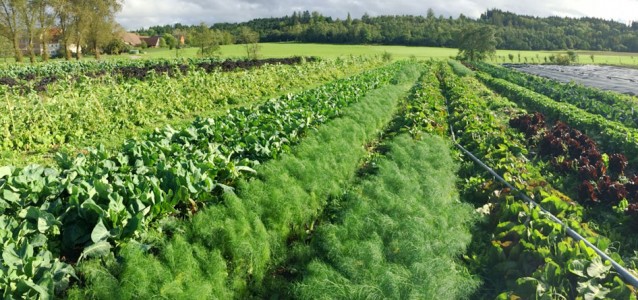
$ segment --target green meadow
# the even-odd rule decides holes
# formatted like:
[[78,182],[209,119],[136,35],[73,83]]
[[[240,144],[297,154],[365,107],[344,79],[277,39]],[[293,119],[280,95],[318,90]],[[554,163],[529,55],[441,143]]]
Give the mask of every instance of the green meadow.
[[[326,58],[334,58],[348,56],[379,56],[389,53],[394,60],[416,57],[418,59],[446,59],[457,55],[458,49],[452,48],[405,46],[371,45],[346,45],[324,44],[290,43],[260,43],[260,58],[277,58],[295,56],[314,56]],[[576,51],[579,55],[579,62],[583,64],[601,64],[638,66],[638,53],[599,51]],[[488,60],[493,63],[545,63],[551,55],[565,53],[565,51],[531,51],[509,50],[497,50],[496,55]],[[183,57],[188,58],[198,57],[198,48],[191,47],[178,50],[163,48],[142,50],[140,54],[102,55],[101,59],[143,59]],[[242,58],[246,56],[246,51],[244,45],[222,45],[219,54],[221,58]],[[9,63],[14,62],[13,58],[3,58],[0,62]],[[93,60],[94,56],[86,55],[82,60]]]
[[[456,56],[458,50],[453,48],[373,45],[345,45],[323,44],[279,43],[261,43],[260,55],[264,58],[298,56],[315,56],[327,58],[333,58],[353,55],[358,56],[365,55],[372,56],[390,53],[393,59],[400,59],[414,57],[421,59],[442,59]],[[585,64],[591,64],[638,65],[638,53],[627,53],[596,51],[576,51],[579,55],[579,62]],[[562,51],[530,51],[508,50],[497,50],[496,55],[489,61],[496,63],[544,63],[545,59],[554,54],[566,53]],[[146,49],[144,54],[115,56],[110,58],[156,58],[197,57],[198,48],[186,48],[178,51],[165,49]],[[239,58],[247,56],[244,45],[226,45],[221,47],[220,56],[226,58]],[[514,57],[510,61],[510,54]],[[591,55],[595,56],[592,62]]]

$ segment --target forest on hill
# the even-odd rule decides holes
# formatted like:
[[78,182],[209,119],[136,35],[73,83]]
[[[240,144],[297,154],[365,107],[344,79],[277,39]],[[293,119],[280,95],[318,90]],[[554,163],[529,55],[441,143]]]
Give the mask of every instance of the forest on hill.
[[[488,10],[477,19],[467,17],[461,14],[458,18],[438,16],[430,8],[426,16],[370,16],[366,14],[359,19],[348,17],[344,20],[337,19],[314,12],[295,12],[291,16],[256,19],[241,23],[215,23],[210,28],[223,32],[237,32],[243,27],[249,27],[259,33],[261,42],[290,42],[348,44],[375,44],[443,47],[456,47],[456,37],[467,28],[473,26],[491,26],[497,34],[497,48],[517,50],[560,50],[571,49],[586,50],[638,52],[638,22],[633,22],[629,25],[614,21],[596,18],[540,17],[521,15],[496,9]],[[196,27],[177,24],[140,29],[139,33],[149,35],[160,35],[173,32],[177,29],[187,31]]]

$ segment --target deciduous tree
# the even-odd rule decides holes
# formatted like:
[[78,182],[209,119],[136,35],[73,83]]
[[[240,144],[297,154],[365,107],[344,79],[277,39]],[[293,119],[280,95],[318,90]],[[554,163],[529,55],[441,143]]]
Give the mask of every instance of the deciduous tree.
[[246,50],[247,56],[250,59],[258,59],[260,47],[259,42],[259,34],[255,31],[248,27],[244,26],[245,27],[241,27],[239,34],[239,42],[243,44]]
[[213,56],[217,54],[220,49],[219,43],[219,39],[217,36],[215,31],[210,29],[206,24],[202,22],[194,31],[192,35],[192,43],[200,48],[199,55],[204,56]]
[[51,28],[53,28],[55,21],[57,17],[57,11],[53,9],[53,0],[33,0],[34,9],[36,14],[37,26],[37,35],[39,36],[39,40],[41,44],[41,57],[43,61],[47,61],[49,58],[49,53],[48,44],[51,37],[49,36]]
[[168,46],[170,50],[174,49],[177,45],[178,41],[177,40],[173,35],[169,33],[165,33],[162,37],[166,44],[166,46]]
[[57,24],[60,30],[60,35],[59,39],[61,46],[59,51],[63,51],[66,60],[70,60],[72,56],[69,48],[72,35],[72,13],[71,9],[72,3],[68,0],[51,0],[51,4],[54,11],[56,11],[57,20]]
[[97,58],[99,58],[100,47],[105,46],[112,38],[115,34],[116,28],[114,17],[115,13],[121,9],[121,4],[119,0],[68,0],[72,3],[71,12],[71,31],[76,49],[77,60],[82,57],[81,46],[86,43],[95,53]]
[[21,23],[22,23],[24,31],[24,39],[26,43],[27,52],[31,63],[36,63],[36,58],[34,46],[34,43],[37,37],[36,23],[38,10],[39,0],[29,0],[27,1],[16,1],[16,5],[15,9],[17,9],[19,13]]
[[0,27],[2,35],[8,38],[11,42],[13,46],[15,58],[17,62],[22,62],[22,53],[20,47],[20,12],[19,8],[26,6],[25,0],[0,0],[0,19],[2,27]]
[[483,60],[490,56],[495,54],[496,50],[496,40],[494,30],[489,26],[467,26],[460,34],[458,43],[459,47],[459,58],[472,61],[478,61]]

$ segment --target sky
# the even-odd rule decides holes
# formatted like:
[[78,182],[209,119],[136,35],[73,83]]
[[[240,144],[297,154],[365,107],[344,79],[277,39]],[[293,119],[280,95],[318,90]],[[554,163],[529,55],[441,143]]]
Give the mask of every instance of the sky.
[[219,22],[242,22],[256,18],[289,16],[295,11],[317,11],[324,15],[344,19],[348,12],[357,19],[367,12],[370,16],[383,15],[425,15],[430,7],[438,15],[458,17],[460,13],[473,18],[477,18],[488,9],[496,8],[521,14],[539,16],[595,17],[627,23],[638,19],[638,0],[315,0],[182,0],[123,0],[122,10],[117,14],[117,21],[129,31],[145,27],[178,23],[187,24],[197,24],[204,22],[210,25]]

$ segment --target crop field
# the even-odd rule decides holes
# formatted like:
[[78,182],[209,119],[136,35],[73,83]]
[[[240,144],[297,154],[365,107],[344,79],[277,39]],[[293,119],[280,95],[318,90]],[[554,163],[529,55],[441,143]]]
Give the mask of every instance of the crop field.
[[380,64],[379,60],[355,58],[302,64],[303,58],[292,60],[270,60],[271,64],[258,68],[245,64],[236,64],[231,61],[215,63],[206,59],[190,59],[110,62],[54,63],[41,66],[11,67],[0,70],[0,110],[1,163],[22,164],[26,162],[52,162],[58,150],[75,151],[87,146],[103,144],[108,148],[117,147],[127,139],[152,130],[157,127],[174,126],[185,126],[200,116],[210,116],[224,113],[228,109],[260,103],[271,97],[298,91],[300,87],[315,86]]
[[637,299],[638,261],[638,119],[634,115],[638,100],[631,96],[553,80],[486,63],[465,63],[447,59],[434,60],[343,57],[336,59],[303,56],[252,61],[190,58],[68,63],[0,68],[0,206],[0,292],[5,299],[540,299]]

